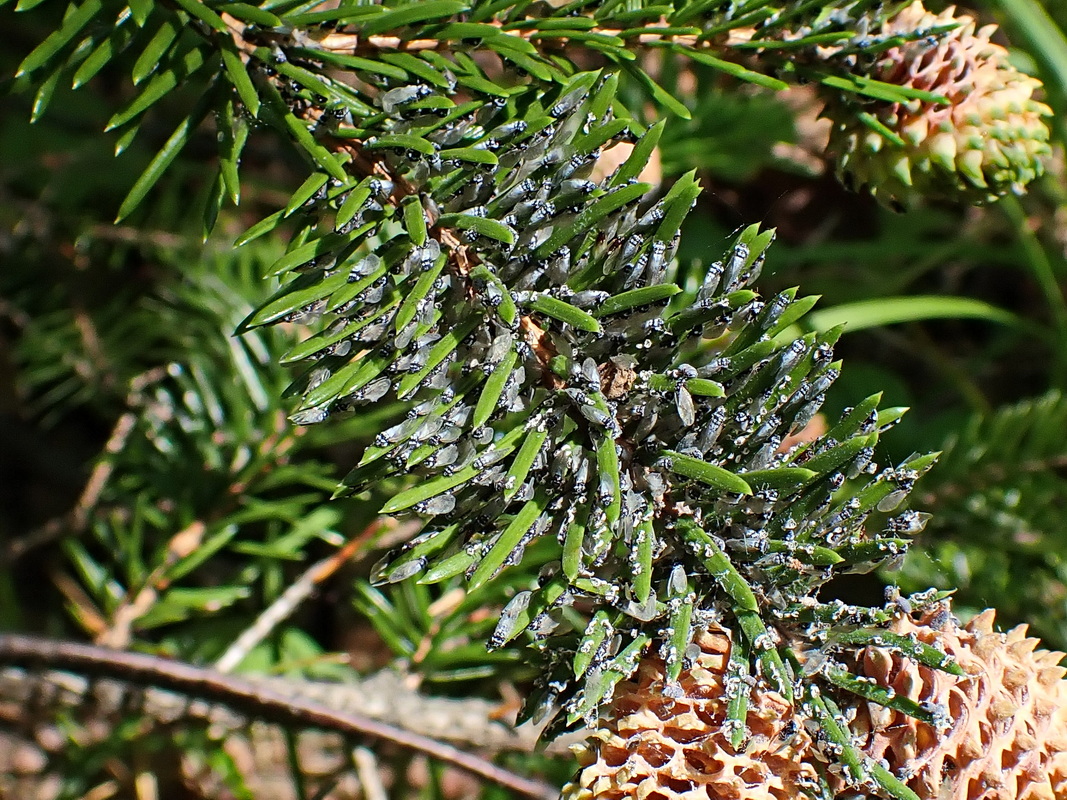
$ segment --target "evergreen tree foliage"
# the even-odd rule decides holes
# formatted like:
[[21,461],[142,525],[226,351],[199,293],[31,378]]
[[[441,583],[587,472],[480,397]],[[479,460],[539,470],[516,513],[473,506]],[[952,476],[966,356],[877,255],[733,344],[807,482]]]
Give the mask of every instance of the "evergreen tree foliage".
[[[930,545],[912,556],[903,579],[908,585],[936,585],[960,589],[960,599],[972,608],[995,601],[1007,612],[1027,619],[1048,638],[1061,641],[1064,635],[1062,616],[1062,554],[1048,542],[1048,532],[1057,531],[1062,517],[1064,440],[1066,402],[1056,390],[1040,398],[1006,406],[989,415],[976,415],[946,442],[938,468],[922,488],[932,512]],[[938,541],[938,534],[953,530],[971,531],[971,535],[961,540],[950,536]]]
[[[828,418],[820,416],[842,370],[833,350],[845,327],[809,314],[816,301],[787,286],[759,293],[775,232],[755,224],[734,229],[716,260],[691,258],[702,162],[687,163],[680,131],[702,132],[730,102],[775,103],[771,93],[806,84],[833,110],[837,137],[870,146],[862,176],[879,200],[909,205],[931,196],[988,201],[1040,176],[1047,148],[1046,107],[1034,105],[1009,159],[986,147],[982,163],[913,160],[916,181],[897,167],[911,157],[886,108],[925,114],[951,98],[892,79],[884,58],[957,35],[950,15],[903,26],[905,3],[711,0],[663,3],[427,0],[402,4],[86,0],[66,6],[20,0],[15,10],[35,36],[7,88],[32,94],[31,119],[46,127],[74,89],[113,80],[122,99],[104,123],[117,152],[141,152],[146,168],[114,179],[115,208],[133,241],[94,231],[78,240],[81,259],[116,270],[115,288],[85,298],[65,272],[46,293],[27,269],[3,279],[20,329],[15,359],[25,392],[55,425],[82,406],[116,422],[97,468],[105,480],[62,538],[43,527],[7,555],[56,540],[69,616],[100,643],[145,648],[193,662],[224,661],[253,608],[277,605],[294,579],[291,565],[360,535],[389,549],[356,582],[352,602],[388,647],[436,685],[502,674],[533,683],[520,717],[548,724],[545,739],[588,724],[644,655],[658,652],[672,681],[694,657],[694,638],[711,624],[726,626],[738,645],[731,671],[731,742],[743,748],[748,691],[755,684],[798,705],[831,771],[857,792],[910,799],[905,782],[855,750],[841,708],[871,700],[925,721],[942,721],[945,709],[873,690],[842,666],[844,649],[878,641],[936,670],[959,671],[943,652],[884,633],[895,613],[934,604],[967,581],[962,568],[947,582],[930,565],[962,551],[970,564],[990,547],[950,541],[907,562],[911,600],[844,602],[834,594],[843,577],[897,567],[935,509],[942,529],[978,529],[999,545],[1017,542],[1052,587],[1063,585],[1057,558],[1040,549],[1059,517],[1030,516],[1058,498],[1063,402],[1058,396],[978,417],[952,441],[916,509],[906,497],[938,457],[925,452],[887,460],[881,438],[905,413],[870,393]],[[240,666],[345,680],[351,677],[297,623],[280,625]],[[884,322],[942,316],[1002,320],[985,304],[934,298]],[[10,251],[49,259],[48,233],[82,229],[68,219],[17,233]],[[244,778],[202,730],[188,738],[239,795]],[[687,68],[727,90],[686,104],[678,76]],[[72,764],[65,793],[86,792],[99,767]],[[281,194],[262,178],[276,161],[297,177]],[[672,181],[645,180],[660,146]],[[40,630],[31,614],[12,609],[4,625]],[[157,272],[130,281],[126,265],[147,258]],[[242,203],[244,231],[234,238],[229,204]],[[372,525],[378,514],[392,519],[393,541]],[[612,171],[601,167],[605,152],[628,153]],[[1038,532],[1024,542],[1015,507]],[[116,738],[137,747],[135,725]],[[80,189],[66,176],[55,192]]]

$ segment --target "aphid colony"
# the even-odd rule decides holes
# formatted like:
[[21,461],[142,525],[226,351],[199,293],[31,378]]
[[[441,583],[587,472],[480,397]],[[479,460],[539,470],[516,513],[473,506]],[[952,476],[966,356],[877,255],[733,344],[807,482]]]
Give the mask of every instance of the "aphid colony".
[[[273,271],[300,273],[249,319],[248,325],[323,318],[323,329],[295,347],[287,360],[312,362],[296,388],[304,399],[293,420],[312,424],[337,411],[387,400],[408,403],[407,416],[380,432],[344,484],[361,492],[390,477],[417,476],[415,483],[386,500],[384,514],[416,513],[432,519],[424,533],[387,557],[376,574],[379,581],[440,582],[463,574],[474,589],[520,561],[533,541],[558,543],[537,584],[519,592],[505,608],[490,645],[501,646],[529,629],[551,662],[530,713],[556,715],[560,725],[588,719],[655,641],[672,681],[692,657],[694,632],[721,620],[735,620],[746,643],[731,686],[739,692],[756,681],[792,698],[795,683],[827,678],[825,669],[802,674],[784,656],[796,640],[825,642],[853,622],[813,599],[818,588],[839,571],[866,571],[901,554],[923,519],[912,511],[884,520],[933,459],[918,456],[896,469],[879,470],[872,459],[879,434],[898,420],[900,409],[878,411],[876,396],[849,410],[824,436],[788,448],[783,443],[812,420],[840,369],[831,352],[838,329],[782,343],[778,337],[813,305],[790,290],[764,301],[750,286],[760,273],[771,235],[749,227],[688,290],[670,282],[680,225],[700,190],[690,174],[658,199],[637,179],[660,133],[616,116],[616,74],[582,73],[552,96],[462,101],[445,87],[416,83],[388,88],[378,97],[379,112],[359,123],[364,157],[378,160],[377,176],[335,186],[311,200],[330,221],[294,245]],[[614,174],[595,183],[589,176],[602,147],[634,142],[633,152]],[[561,624],[567,607],[590,615],[585,631]]]

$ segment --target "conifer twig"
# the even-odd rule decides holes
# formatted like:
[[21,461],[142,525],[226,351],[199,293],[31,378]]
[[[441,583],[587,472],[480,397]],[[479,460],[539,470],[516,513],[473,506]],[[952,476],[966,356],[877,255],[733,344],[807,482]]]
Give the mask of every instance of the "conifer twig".
[[[360,54],[371,54],[384,50],[394,50],[404,52],[448,49],[452,43],[448,40],[428,38],[424,39],[404,39],[398,36],[382,35],[363,36],[355,33],[332,33],[320,39],[307,38],[301,43],[310,48],[355,55]],[[652,43],[669,42],[690,47],[697,47],[700,43],[697,36],[689,34],[661,34],[651,27],[645,32],[631,38],[634,43],[645,45]],[[594,35],[618,36],[623,29],[595,27],[586,32]],[[512,30],[507,34],[527,39],[537,30]],[[570,40],[561,36],[552,49],[563,47]],[[500,22],[492,21],[485,24],[500,26]]]

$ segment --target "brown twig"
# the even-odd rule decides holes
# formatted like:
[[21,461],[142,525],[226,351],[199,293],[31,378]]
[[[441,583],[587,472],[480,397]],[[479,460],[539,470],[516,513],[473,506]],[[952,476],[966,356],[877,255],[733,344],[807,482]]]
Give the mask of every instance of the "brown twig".
[[[325,51],[349,54],[365,54],[388,50],[411,52],[454,48],[455,43],[447,39],[410,39],[389,35],[374,35],[366,37],[356,33],[331,33],[320,39],[307,38],[303,44],[311,49],[320,49]],[[648,32],[629,37],[634,43],[645,45],[658,42],[667,41],[690,47],[698,47],[701,43],[696,35],[663,35],[650,28]],[[537,36],[538,30],[510,30],[503,34],[528,40]],[[623,30],[618,29],[595,27],[585,33],[617,37]],[[553,49],[565,46],[571,41],[565,37],[552,39]],[[486,24],[501,26],[499,21],[490,21]]]
[[31,668],[62,669],[172,691],[194,698],[206,699],[231,707],[253,718],[298,727],[324,729],[355,737],[371,737],[422,753],[504,787],[521,795],[539,800],[555,800],[559,791],[552,785],[515,774],[480,757],[422,735],[404,730],[353,712],[339,711],[322,704],[289,696],[271,689],[212,670],[141,654],[115,651],[90,645],[11,634],[0,634],[0,664]]

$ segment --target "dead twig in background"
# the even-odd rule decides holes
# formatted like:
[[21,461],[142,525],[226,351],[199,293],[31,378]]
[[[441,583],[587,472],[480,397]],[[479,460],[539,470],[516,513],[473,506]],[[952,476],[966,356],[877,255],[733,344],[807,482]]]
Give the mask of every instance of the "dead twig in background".
[[388,795],[382,783],[377,759],[373,752],[365,747],[356,747],[351,754],[360,782],[366,800],[388,800]]
[[355,737],[370,737],[419,752],[525,796],[542,800],[556,800],[559,790],[550,784],[518,775],[495,765],[485,759],[424,735],[408,731],[352,711],[340,711],[318,702],[293,697],[266,686],[228,676],[212,670],[141,654],[115,651],[89,645],[10,634],[0,634],[0,664],[30,668],[70,670],[87,675],[115,679],[137,685],[161,689],[225,705],[251,717],[297,728],[317,728]]
[[[287,697],[310,700],[338,710],[354,709],[372,718],[404,728],[411,727],[428,736],[461,746],[493,752],[534,750],[538,743],[538,729],[530,724],[516,728],[510,723],[519,701],[500,703],[478,697],[454,698],[427,695],[411,688],[408,674],[386,670],[364,677],[354,677],[344,682],[305,681],[271,676],[242,676],[252,684],[267,687]],[[186,719],[191,723],[205,722],[221,730],[249,732],[256,724],[224,706],[186,697],[161,689],[132,687],[120,679],[90,679],[74,672],[9,667],[0,671],[0,708],[5,704],[18,709],[23,716],[39,714],[50,709],[91,709],[91,717],[104,717],[130,705],[129,696],[135,692],[139,695],[135,703],[142,718],[169,725]],[[569,744],[584,738],[581,734],[566,734],[544,746],[548,754],[565,754]],[[269,750],[276,738],[271,725],[263,724],[262,730],[252,731],[260,750]],[[0,747],[0,774],[6,767]]]

